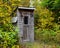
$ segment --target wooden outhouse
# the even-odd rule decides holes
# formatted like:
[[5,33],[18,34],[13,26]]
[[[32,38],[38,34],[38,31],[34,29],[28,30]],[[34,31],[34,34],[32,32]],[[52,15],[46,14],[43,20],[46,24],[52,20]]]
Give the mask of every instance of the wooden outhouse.
[[34,9],[36,8],[30,8],[22,7],[18,7],[17,14],[18,19],[18,23],[19,33],[18,32],[19,38],[20,40],[18,41],[23,42],[34,42]]

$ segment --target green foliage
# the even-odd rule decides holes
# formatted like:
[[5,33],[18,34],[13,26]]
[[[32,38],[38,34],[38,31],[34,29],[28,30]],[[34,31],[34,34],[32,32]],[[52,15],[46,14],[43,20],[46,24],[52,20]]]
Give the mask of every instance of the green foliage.
[[13,16],[17,16],[15,14],[15,10],[17,7],[18,6],[22,5],[20,4],[21,0],[0,0],[0,24],[6,24],[11,23],[11,17]]
[[17,36],[17,33],[15,32],[2,32],[0,29],[0,45],[5,46],[10,46],[10,47],[16,44],[17,44],[17,38],[18,40]]
[[35,39],[40,41],[41,43],[41,41],[45,42],[49,42],[54,41],[52,42],[60,43],[60,30],[54,31],[54,30],[42,29],[44,30],[36,29],[35,30]]
[[60,25],[58,25],[58,17],[60,16],[59,9],[60,6],[58,5],[60,4],[59,1],[60,0],[42,0],[40,4],[36,2],[35,1],[36,5],[35,3],[36,10],[35,11],[35,17],[34,15],[35,19],[35,39],[40,41],[41,43],[41,41],[48,42],[52,41],[58,43],[60,43],[60,37],[59,39],[60,33]]
[[[3,26],[1,27],[5,29],[3,29],[4,31],[8,30],[11,31],[9,30],[14,31],[12,29],[12,25],[10,24],[11,22],[11,18],[14,16],[16,16],[16,11],[15,11],[18,6],[22,6],[24,5],[20,3],[24,3],[25,6],[29,6],[29,3],[26,3],[30,1],[28,0],[26,1],[22,0],[24,1],[20,0],[0,0],[0,25]],[[7,28],[8,28],[9,29],[7,29]]]
[[8,24],[1,24],[0,28],[2,31],[3,32],[13,32],[14,30],[14,26],[10,23]]
[[52,10],[57,10],[55,9],[59,10],[60,6],[60,0],[42,0],[41,3],[42,1],[41,5],[48,8]]
[[35,12],[35,27],[43,29],[45,28],[52,29],[53,27],[54,21],[53,23],[54,19],[53,12],[48,10],[49,9],[44,8],[40,6],[37,6]]
[[30,3],[30,0],[21,0],[20,5],[21,3],[21,6],[25,7],[29,7]]
[[50,10],[54,12],[53,13],[55,19],[54,19],[56,23],[58,23],[58,19],[60,15],[59,11],[60,13],[59,9],[60,11],[60,0],[44,0],[42,1],[41,2],[41,6],[45,7]]

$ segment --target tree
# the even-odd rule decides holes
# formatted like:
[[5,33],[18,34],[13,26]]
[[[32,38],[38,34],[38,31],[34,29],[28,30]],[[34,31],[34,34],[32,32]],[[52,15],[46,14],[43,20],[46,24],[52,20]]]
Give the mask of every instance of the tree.
[[36,9],[35,10],[35,17],[34,15],[35,19],[35,28],[42,29],[53,29],[56,24],[54,22],[55,17],[54,19],[55,14],[53,13],[54,12],[45,7],[41,6],[41,3],[43,2],[34,1],[34,5]]
[[54,17],[52,16],[53,12],[49,11],[48,9],[37,6],[36,8],[35,15],[35,27],[43,29],[52,29],[53,27],[53,23],[54,25],[53,20],[54,22]]
[[60,0],[42,0],[41,2],[41,6],[43,6],[52,11],[53,11],[54,14],[52,15],[55,15],[55,21],[57,24],[58,20],[58,19],[60,15]]
[[21,0],[20,5],[21,3],[21,6],[25,7],[29,7],[30,5],[30,0]]
[[[6,30],[12,31],[12,26],[10,25],[11,23],[11,17],[15,15],[11,15],[17,6],[20,5],[20,0],[0,0],[0,27],[3,28],[4,31],[8,31]],[[14,12],[14,14],[15,14],[15,13]],[[7,28],[8,28],[8,29],[7,30]]]
[[[0,0],[0,26],[5,29],[8,30],[7,28],[8,28],[11,29],[13,27],[9,24],[11,24],[11,18],[14,16],[16,16],[15,12],[13,11],[16,10],[17,7],[20,6],[24,6],[28,7],[29,5],[30,0],[25,1],[27,0]],[[9,25],[9,26],[8,27],[8,25]],[[11,28],[10,28],[10,27],[11,27]]]

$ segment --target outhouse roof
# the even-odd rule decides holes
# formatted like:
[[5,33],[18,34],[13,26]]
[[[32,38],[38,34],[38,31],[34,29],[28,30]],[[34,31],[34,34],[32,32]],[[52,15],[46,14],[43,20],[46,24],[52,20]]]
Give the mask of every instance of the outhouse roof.
[[23,10],[30,10],[34,11],[35,8],[29,7],[31,8],[23,7],[18,7],[18,9]]

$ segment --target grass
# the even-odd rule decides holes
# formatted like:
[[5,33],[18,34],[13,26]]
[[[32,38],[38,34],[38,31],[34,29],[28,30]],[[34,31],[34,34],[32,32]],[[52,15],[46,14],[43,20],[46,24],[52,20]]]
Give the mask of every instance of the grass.
[[[15,45],[11,48],[60,48],[60,44],[52,42],[48,43],[39,42],[35,42],[33,43],[25,43],[19,46],[20,45]],[[4,48],[6,48],[6,46],[1,47]]]
[[22,48],[60,48],[60,45],[52,42],[50,43],[43,43],[35,42],[33,43],[28,43],[24,44]]

